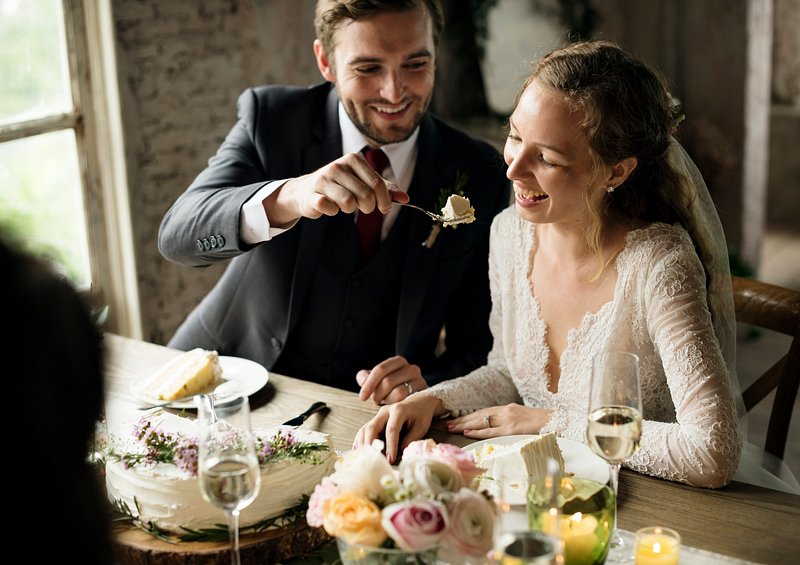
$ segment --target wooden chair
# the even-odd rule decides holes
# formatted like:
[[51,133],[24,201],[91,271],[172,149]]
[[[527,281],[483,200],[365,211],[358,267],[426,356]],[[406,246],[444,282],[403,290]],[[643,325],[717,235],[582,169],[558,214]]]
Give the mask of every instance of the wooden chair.
[[765,451],[782,459],[784,455],[792,413],[797,396],[800,382],[800,292],[795,291],[755,280],[734,276],[732,283],[737,321],[782,333],[793,337],[788,353],[764,373],[742,393],[745,408],[748,412],[776,388],[776,393],[769,419],[765,445]]

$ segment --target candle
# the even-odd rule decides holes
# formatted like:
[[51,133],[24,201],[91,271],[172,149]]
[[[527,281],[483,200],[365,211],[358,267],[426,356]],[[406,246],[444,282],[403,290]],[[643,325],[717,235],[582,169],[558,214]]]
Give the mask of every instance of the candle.
[[667,528],[655,527],[638,529],[636,536],[635,561],[636,565],[678,565],[680,552],[680,535],[675,531]]
[[599,542],[596,532],[598,521],[593,515],[584,515],[580,512],[562,518],[560,536],[564,542],[565,564],[594,563],[593,554]]

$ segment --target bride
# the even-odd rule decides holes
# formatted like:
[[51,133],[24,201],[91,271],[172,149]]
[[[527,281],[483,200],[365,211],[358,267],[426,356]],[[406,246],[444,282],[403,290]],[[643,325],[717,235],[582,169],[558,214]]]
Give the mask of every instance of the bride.
[[425,435],[435,416],[454,416],[447,429],[477,440],[512,434],[549,433],[584,442],[592,356],[607,349],[627,350],[639,355],[644,424],[640,449],[624,463],[629,469],[706,488],[727,485],[738,466],[741,448],[736,405],[740,395],[733,373],[735,340],[733,306],[724,234],[702,178],[671,134],[675,126],[670,97],[662,80],[647,66],[610,42],[577,43],[550,53],[538,63],[524,85],[510,120],[504,155],[515,192],[515,204],[494,219],[491,236],[490,277],[493,305],[490,322],[495,342],[486,365],[461,378],[447,381],[385,407],[356,434],[355,445],[367,444],[385,432],[387,458],[394,463],[400,448]]

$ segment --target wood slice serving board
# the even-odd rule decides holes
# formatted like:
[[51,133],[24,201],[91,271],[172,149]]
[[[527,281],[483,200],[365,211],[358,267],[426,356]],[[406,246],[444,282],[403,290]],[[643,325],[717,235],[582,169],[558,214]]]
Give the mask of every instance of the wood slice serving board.
[[[120,564],[141,565],[225,565],[231,564],[230,544],[218,542],[187,542],[169,543],[158,539],[137,528],[131,527],[118,528],[114,533],[116,556]],[[290,558],[307,554],[333,540],[322,528],[313,528],[302,524],[294,527],[277,529],[255,534],[240,535],[240,551],[242,565],[277,564]]]

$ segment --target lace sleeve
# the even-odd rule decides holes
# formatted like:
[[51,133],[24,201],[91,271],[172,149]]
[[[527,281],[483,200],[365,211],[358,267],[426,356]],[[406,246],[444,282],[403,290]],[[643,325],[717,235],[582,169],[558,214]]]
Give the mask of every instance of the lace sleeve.
[[[741,447],[734,401],[726,368],[714,330],[707,303],[704,271],[686,233],[683,238],[676,236],[658,246],[642,289],[641,299],[647,318],[648,332],[663,366],[670,396],[675,409],[675,423],[645,420],[640,450],[625,463],[631,469],[698,486],[717,487],[727,484],[737,468]],[[642,395],[655,394],[658,383],[642,380]]]
[[501,266],[508,259],[503,257],[504,253],[501,242],[505,239],[500,233],[501,229],[498,216],[493,222],[490,239],[489,267],[490,289],[492,301],[492,308],[489,320],[490,329],[493,336],[493,345],[487,359],[487,364],[462,377],[441,382],[427,390],[434,396],[441,400],[445,408],[454,416],[462,415],[486,407],[516,402],[521,404],[521,399],[516,387],[512,380],[505,358],[503,328],[503,308],[507,306],[503,302],[503,294],[500,290]]

